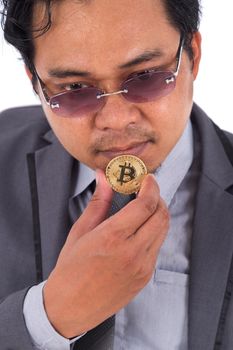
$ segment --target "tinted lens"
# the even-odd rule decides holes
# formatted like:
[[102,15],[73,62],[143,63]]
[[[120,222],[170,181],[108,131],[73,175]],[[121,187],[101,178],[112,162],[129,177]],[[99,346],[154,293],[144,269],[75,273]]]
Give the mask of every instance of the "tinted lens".
[[97,110],[103,106],[104,102],[104,98],[97,99],[97,95],[101,93],[97,88],[91,87],[89,88],[85,88],[67,92],[59,94],[50,98],[50,105],[53,112],[60,116],[65,117],[77,117]]
[[176,82],[175,76],[172,72],[166,71],[168,72],[148,72],[132,78],[126,81],[122,85],[122,90],[127,88],[128,93],[122,95],[129,101],[137,103],[142,102],[148,102],[164,96],[168,94],[175,88]]

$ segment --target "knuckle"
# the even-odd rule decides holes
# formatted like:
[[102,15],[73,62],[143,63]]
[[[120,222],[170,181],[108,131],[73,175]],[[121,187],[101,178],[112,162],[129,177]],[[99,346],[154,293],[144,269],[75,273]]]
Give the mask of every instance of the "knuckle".
[[151,269],[146,275],[145,273],[144,282],[145,280],[145,284],[146,286],[147,282],[148,284],[151,279],[153,275],[154,271],[154,269]]
[[148,268],[148,266],[144,266],[139,269],[141,270],[138,270],[136,281],[137,281],[137,288],[140,289],[141,289],[150,281],[153,274],[154,268]]
[[141,266],[140,273],[141,278],[145,280],[145,281],[149,281],[150,280],[153,273],[154,267],[151,265],[147,263],[145,263]]
[[115,231],[109,230],[103,236],[103,243],[104,249],[108,252],[112,251],[118,248],[120,241],[119,236]]
[[132,229],[129,227],[125,226],[120,228],[117,230],[117,235],[120,237],[124,238],[128,238],[132,233]]
[[119,224],[115,219],[112,223],[112,227],[114,227],[113,231],[112,229],[112,234],[119,239],[125,239],[129,237],[132,233],[132,229],[130,224],[128,223],[121,223],[119,226]]
[[124,250],[122,255],[121,257],[122,267],[124,270],[129,269],[133,271],[135,270],[135,265],[136,255],[134,251],[132,250]]
[[170,219],[170,215],[168,210],[165,205],[161,204],[163,205],[160,205],[159,210],[161,218],[162,218],[163,222],[168,223],[169,223]]
[[126,238],[131,235],[131,231],[133,231],[129,228],[131,227],[125,226],[120,227],[112,221],[111,222],[109,221],[104,233],[103,234],[103,244],[105,245],[106,249],[111,249],[111,250],[119,248],[124,243]]
[[94,193],[91,198],[90,201],[90,203],[96,204],[95,203],[100,201],[101,200],[98,194],[99,193],[94,192]]
[[102,197],[97,193],[95,192],[92,197],[91,196],[90,203],[91,205],[96,207],[98,210],[99,206],[100,208],[101,202],[107,202],[109,204],[112,202],[106,198]]
[[155,212],[157,208],[157,204],[155,200],[151,198],[152,199],[148,199],[149,198],[145,199],[142,199],[142,202],[145,213],[146,212],[150,215],[151,215]]
[[134,258],[132,254],[128,253],[126,253],[125,255],[124,253],[122,260],[122,264],[123,268],[127,268],[132,266],[133,264]]

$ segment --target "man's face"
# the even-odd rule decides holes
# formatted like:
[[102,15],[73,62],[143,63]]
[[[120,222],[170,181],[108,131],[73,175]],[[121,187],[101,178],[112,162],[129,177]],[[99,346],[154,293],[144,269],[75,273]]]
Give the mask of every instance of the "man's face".
[[[131,74],[154,68],[164,67],[175,71],[176,63],[175,58],[181,35],[169,24],[161,0],[120,0],[116,1],[102,0],[81,1],[69,0],[55,2],[52,9],[52,27],[48,32],[35,40],[35,66],[39,75],[46,85],[50,95],[75,87],[77,83],[82,83],[96,86],[107,92],[119,91],[121,82]],[[197,74],[200,55],[200,35],[196,34],[192,42],[194,53],[194,66],[184,50],[175,89],[168,95],[152,102],[142,103],[130,103],[121,94],[108,97],[104,106],[97,112],[89,113],[77,118],[66,118],[57,116],[44,101],[40,90],[39,91],[45,113],[52,128],[60,141],[70,154],[93,169],[100,168],[104,169],[109,161],[114,157],[122,153],[136,155],[144,161],[149,171],[152,171],[161,164],[178,140],[184,129],[192,108],[193,81]],[[133,60],[144,53],[155,49],[159,52],[158,56],[151,59],[126,66],[125,64]],[[38,6],[35,10],[35,25],[42,20],[43,9]],[[74,73],[57,77],[51,75],[51,70],[58,72],[70,71]],[[77,75],[81,71],[89,72],[88,76],[84,77]]]

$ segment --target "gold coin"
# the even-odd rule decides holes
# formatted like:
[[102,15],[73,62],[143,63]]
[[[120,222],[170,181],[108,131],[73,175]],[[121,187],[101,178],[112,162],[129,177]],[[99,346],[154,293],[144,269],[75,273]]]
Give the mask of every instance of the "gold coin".
[[144,177],[147,173],[147,169],[145,165],[142,160],[135,156],[129,155],[122,155],[112,159],[109,163],[106,168],[106,177],[112,188],[117,192],[125,194],[130,194],[138,192],[140,188],[142,181]]

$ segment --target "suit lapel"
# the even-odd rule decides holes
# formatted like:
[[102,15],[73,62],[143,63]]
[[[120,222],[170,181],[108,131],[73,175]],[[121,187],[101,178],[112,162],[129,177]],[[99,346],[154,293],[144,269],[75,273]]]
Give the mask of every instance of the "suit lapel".
[[69,230],[68,209],[68,202],[70,193],[71,171],[73,159],[64,149],[51,131],[50,131],[45,135],[45,139],[51,143],[35,152],[36,179],[37,181],[38,199],[39,219],[40,227],[41,251],[43,279],[46,279],[54,267],[61,249],[64,243]]
[[[199,112],[200,117],[195,118],[201,139],[201,157],[202,161],[200,177],[196,202],[196,208],[193,229],[190,280],[189,313],[189,349],[194,350],[198,349],[213,350],[214,346],[224,299],[233,250],[233,196],[225,190],[233,184],[233,169],[216,134],[211,122],[207,118],[201,119],[201,113]],[[219,159],[218,164],[215,163],[215,159]]]

